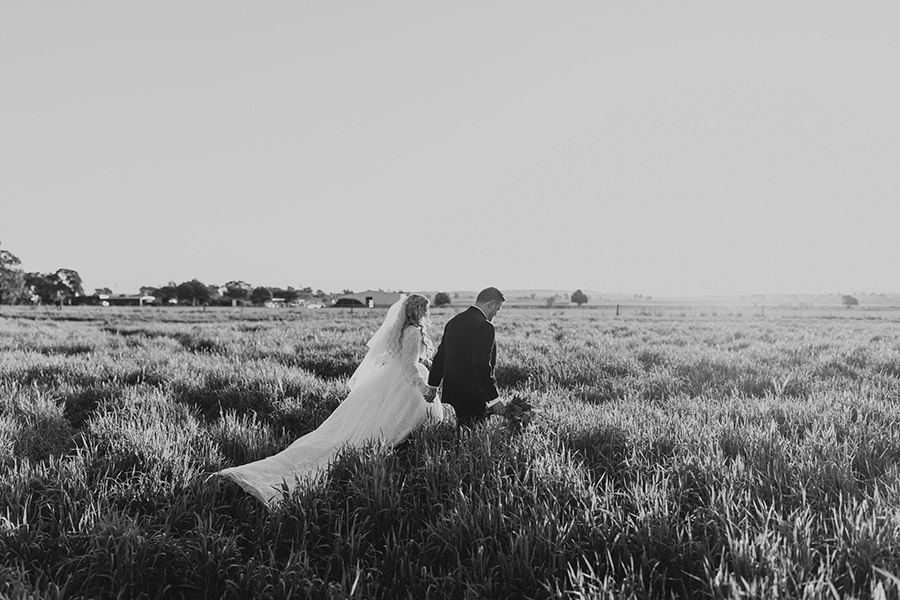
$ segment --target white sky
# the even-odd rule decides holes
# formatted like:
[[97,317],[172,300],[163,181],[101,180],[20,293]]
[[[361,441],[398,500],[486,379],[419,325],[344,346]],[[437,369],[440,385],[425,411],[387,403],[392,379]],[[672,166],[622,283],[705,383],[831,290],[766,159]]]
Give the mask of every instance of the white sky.
[[372,288],[415,290],[575,288],[654,295],[898,291],[900,242],[900,3],[896,2],[377,2],[38,2],[11,0],[0,5],[0,241],[30,271],[79,270],[88,291],[106,285],[118,292],[195,278],[218,285],[239,278],[256,285],[307,286],[331,291]]

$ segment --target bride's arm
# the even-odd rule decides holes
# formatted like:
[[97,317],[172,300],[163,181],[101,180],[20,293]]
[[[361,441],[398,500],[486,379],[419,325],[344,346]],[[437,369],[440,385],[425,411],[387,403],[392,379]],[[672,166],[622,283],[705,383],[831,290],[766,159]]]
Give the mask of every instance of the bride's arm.
[[435,389],[427,384],[420,373],[417,365],[418,365],[422,347],[422,333],[418,327],[410,326],[403,333],[401,351],[401,365],[407,380],[423,394],[426,398],[433,394]]

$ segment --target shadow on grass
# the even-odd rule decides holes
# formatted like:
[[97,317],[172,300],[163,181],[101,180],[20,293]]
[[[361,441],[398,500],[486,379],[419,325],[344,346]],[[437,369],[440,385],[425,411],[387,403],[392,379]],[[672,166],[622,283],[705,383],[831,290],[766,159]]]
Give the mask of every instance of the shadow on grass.
[[584,461],[585,467],[596,477],[604,476],[614,481],[621,481],[625,479],[626,471],[626,460],[630,451],[629,441],[624,429],[614,425],[598,424],[589,427],[562,432],[560,438],[563,445]]

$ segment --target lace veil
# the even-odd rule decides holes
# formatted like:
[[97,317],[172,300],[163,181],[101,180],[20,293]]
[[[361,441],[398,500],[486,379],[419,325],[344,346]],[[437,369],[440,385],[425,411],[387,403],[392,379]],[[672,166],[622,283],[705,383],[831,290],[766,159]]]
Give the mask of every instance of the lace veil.
[[399,351],[398,343],[402,327],[405,321],[405,307],[408,296],[402,293],[399,300],[390,307],[383,322],[379,328],[367,343],[369,349],[366,355],[349,380],[348,387],[352,390],[375,373],[379,367],[385,364],[389,359],[391,354],[395,354]]

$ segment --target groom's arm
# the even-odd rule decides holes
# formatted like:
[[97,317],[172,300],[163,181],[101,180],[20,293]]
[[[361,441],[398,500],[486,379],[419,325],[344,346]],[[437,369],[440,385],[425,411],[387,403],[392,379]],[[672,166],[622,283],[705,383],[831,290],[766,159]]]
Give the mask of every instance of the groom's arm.
[[495,337],[494,328],[489,322],[485,321],[479,325],[474,333],[473,342],[473,363],[477,385],[484,396],[485,402],[489,402],[499,397],[494,376],[493,359]]
[[438,387],[443,379],[445,350],[444,336],[433,359],[429,370],[428,385],[432,387]]

